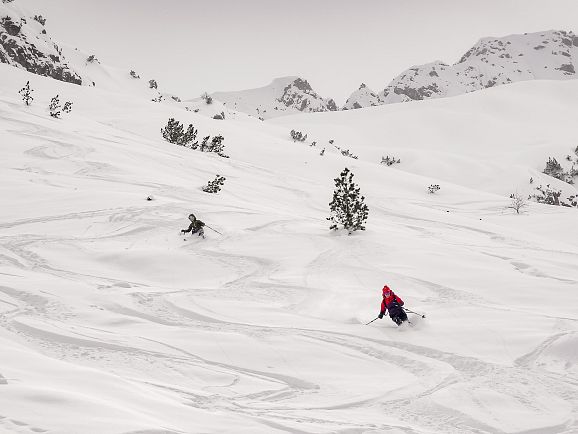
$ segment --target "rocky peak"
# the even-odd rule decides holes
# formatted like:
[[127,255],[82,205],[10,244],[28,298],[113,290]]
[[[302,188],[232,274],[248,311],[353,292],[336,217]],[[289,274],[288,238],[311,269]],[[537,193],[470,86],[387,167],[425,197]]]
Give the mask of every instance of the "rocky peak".
[[374,92],[364,83],[362,83],[357,90],[352,93],[346,101],[345,105],[343,106],[343,110],[357,109],[359,108],[371,106],[380,105],[381,103],[378,95]]
[[214,99],[223,103],[230,109],[242,112],[265,119],[302,112],[311,112],[334,111],[339,109],[334,100],[324,98],[315,92],[309,82],[301,77],[291,76],[274,79],[269,85],[260,88],[229,92],[216,92],[211,95]]
[[82,85],[82,77],[68,65],[60,47],[52,41],[45,28],[45,19],[38,15],[34,16],[25,12],[13,3],[1,3],[0,8],[0,62],[9,64],[36,74],[54,78],[59,80]]

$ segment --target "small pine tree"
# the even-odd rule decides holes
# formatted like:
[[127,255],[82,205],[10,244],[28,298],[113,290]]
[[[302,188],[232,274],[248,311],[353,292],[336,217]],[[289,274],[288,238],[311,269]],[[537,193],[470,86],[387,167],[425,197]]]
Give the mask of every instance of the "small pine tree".
[[229,158],[228,156],[224,154],[224,137],[221,135],[217,135],[219,136],[214,136],[211,141],[210,148],[210,152],[216,153],[218,155],[225,158]]
[[170,118],[165,128],[162,128],[161,131],[163,138],[169,142],[169,143],[178,144],[180,140],[184,133],[184,129],[182,124],[178,120],[177,122],[174,118]]
[[71,112],[72,108],[72,102],[67,101],[64,105],[62,110],[67,114]]
[[562,167],[558,161],[554,158],[549,158],[545,168],[543,171],[543,173],[558,179],[563,180],[564,180],[564,171]]
[[400,159],[396,159],[394,156],[392,157],[387,156],[385,157],[382,156],[381,164],[384,164],[388,166],[391,166],[395,164],[399,164],[401,163]]
[[131,70],[129,74],[132,78],[136,79],[140,79],[140,76],[133,70]]
[[291,130],[290,135],[294,142],[298,141],[303,142],[307,139],[307,134],[304,135],[303,133],[299,131]]
[[226,179],[225,177],[218,175],[217,174],[215,178],[213,181],[209,181],[207,185],[202,188],[203,191],[209,193],[217,193],[221,190],[221,186],[223,186]]
[[20,91],[19,91],[25,104],[29,107],[34,99],[31,94],[34,90],[30,88],[30,85],[28,80],[26,84]]
[[152,89],[157,89],[158,87],[158,82],[157,84],[156,80],[152,79],[150,80],[149,81],[149,88]]
[[195,141],[198,131],[191,123],[188,127],[177,144],[194,149],[196,149],[198,142]]
[[341,173],[339,178],[335,178],[335,188],[332,201],[330,203],[330,217],[326,218],[332,223],[329,230],[337,230],[341,224],[350,234],[354,231],[359,230],[365,230],[364,224],[367,219],[369,210],[366,204],[364,203],[365,197],[360,195],[360,189],[353,181],[353,173],[346,167]]
[[55,118],[59,118],[61,114],[61,108],[59,100],[59,95],[56,95],[56,96],[52,98],[49,106],[49,110],[50,116],[54,117]]
[[206,92],[205,92],[201,95],[201,99],[203,99],[207,105],[208,105],[212,104],[213,100],[213,98]]
[[562,191],[552,189],[548,183],[545,188],[541,185],[536,188],[537,193],[530,195],[527,199],[535,199],[539,203],[551,205],[560,206],[561,204],[560,198]]

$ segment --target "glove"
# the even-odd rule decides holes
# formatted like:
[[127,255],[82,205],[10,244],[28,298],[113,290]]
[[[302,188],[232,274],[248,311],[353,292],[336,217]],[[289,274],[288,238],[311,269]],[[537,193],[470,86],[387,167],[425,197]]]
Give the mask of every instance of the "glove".
[[380,319],[382,319],[384,315],[385,314],[380,312],[379,316],[377,317]]

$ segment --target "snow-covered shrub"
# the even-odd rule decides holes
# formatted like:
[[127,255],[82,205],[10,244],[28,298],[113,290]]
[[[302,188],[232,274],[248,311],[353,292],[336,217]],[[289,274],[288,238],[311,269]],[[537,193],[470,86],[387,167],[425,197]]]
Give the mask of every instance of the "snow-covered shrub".
[[505,208],[515,210],[518,215],[522,209],[528,206],[527,201],[526,199],[517,193],[512,193],[510,196],[511,201],[510,204]]
[[355,159],[359,159],[357,158],[359,157],[351,153],[349,149],[343,149],[337,146],[335,146],[338,151],[344,156]]
[[218,175],[217,174],[215,178],[213,181],[209,181],[207,185],[202,188],[203,191],[209,193],[217,193],[221,190],[221,186],[223,186],[226,178],[222,176]]
[[428,188],[428,193],[430,194],[434,194],[440,190],[442,188],[437,184],[431,184]]
[[160,94],[156,97],[151,99],[152,102],[162,102],[163,98],[164,97]]
[[310,144],[310,147],[315,147],[317,143],[318,142],[314,141]]
[[325,148],[321,150],[320,155],[321,156],[323,156],[325,152]]
[[206,92],[205,91],[202,95],[201,93],[201,99],[203,99],[207,105],[208,105],[212,104],[213,100],[211,96]]
[[179,102],[180,104],[181,100],[178,96],[173,96],[175,95],[171,96],[171,99],[175,101],[175,102]]
[[203,152],[208,152],[215,153],[220,156],[226,158],[230,158],[224,154],[224,147],[223,140],[224,142],[224,137],[220,135],[213,137],[211,140],[209,136],[204,137],[200,145],[199,146],[199,150]]
[[150,81],[149,79],[149,88],[152,89],[156,89],[158,88],[158,84],[155,79],[151,79]]
[[15,0],[2,0],[2,3],[6,4],[9,3],[13,2]]
[[89,56],[88,57],[86,60],[87,63],[92,63],[97,62],[95,63],[100,63],[94,54],[93,54]]
[[528,199],[535,199],[539,203],[560,206],[560,198],[562,191],[552,189],[548,183],[546,187],[540,186],[536,187],[536,193],[529,195]]
[[161,133],[164,139],[171,143],[195,149],[197,145],[195,141],[198,130],[190,123],[186,131],[184,130],[184,126],[173,118],[170,118],[165,128],[161,129]]
[[59,95],[56,95],[56,96],[52,98],[50,103],[49,106],[49,112],[50,116],[55,118],[59,118],[61,114],[61,108],[59,100]]
[[33,98],[31,94],[34,90],[30,88],[30,85],[28,80],[26,84],[19,92],[21,95],[24,102],[27,106],[31,105],[32,102],[34,98]]
[[564,171],[562,167],[558,161],[554,158],[549,157],[548,162],[547,161],[545,169],[543,171],[544,174],[551,176],[560,180],[564,180]]
[[307,138],[307,134],[304,135],[303,133],[299,131],[291,130],[290,135],[294,142],[298,141],[300,142],[304,142]]
[[132,78],[136,79],[140,79],[140,76],[133,70],[131,70],[129,74]]
[[213,119],[218,120],[224,120],[225,118],[225,114],[223,111],[219,114],[217,114],[213,116]]
[[335,188],[332,201],[330,203],[330,217],[326,218],[332,223],[329,230],[338,230],[340,225],[350,234],[354,231],[359,230],[365,230],[364,224],[368,217],[368,207],[364,202],[365,198],[360,193],[360,189],[353,181],[353,173],[346,167],[341,173],[339,178],[335,178]]
[[392,166],[392,165],[401,163],[400,159],[396,159],[394,156],[390,157],[388,156],[384,157],[382,156],[381,164],[384,164],[388,166]]
[[63,112],[67,113],[67,114],[71,112],[72,108],[72,102],[66,101],[62,109]]
[[34,20],[38,22],[43,26],[45,26],[46,22],[46,19],[41,15],[35,15],[34,18]]

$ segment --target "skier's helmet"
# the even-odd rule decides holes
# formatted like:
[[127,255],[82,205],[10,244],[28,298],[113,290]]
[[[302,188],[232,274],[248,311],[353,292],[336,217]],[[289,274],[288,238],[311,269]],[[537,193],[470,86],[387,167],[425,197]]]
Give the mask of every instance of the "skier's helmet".
[[189,220],[193,221],[196,220],[196,216],[195,218],[194,214],[191,214],[188,216]]
[[391,289],[386,285],[383,288],[383,296],[385,297],[389,297],[392,293]]

